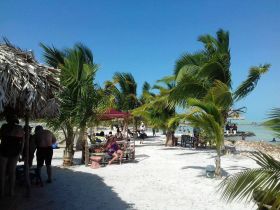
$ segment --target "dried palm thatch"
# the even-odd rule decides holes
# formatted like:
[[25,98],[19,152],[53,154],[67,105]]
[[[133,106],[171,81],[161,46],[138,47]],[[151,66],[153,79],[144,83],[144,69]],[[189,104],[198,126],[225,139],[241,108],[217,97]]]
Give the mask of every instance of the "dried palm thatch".
[[39,118],[47,116],[55,116],[58,112],[58,101],[55,96],[59,89],[58,70],[56,69],[39,64],[35,59],[32,52],[22,50],[14,46],[8,41],[4,39],[4,43],[0,43],[0,113],[3,113],[5,108],[8,107],[14,108],[21,118],[28,111],[31,118]]

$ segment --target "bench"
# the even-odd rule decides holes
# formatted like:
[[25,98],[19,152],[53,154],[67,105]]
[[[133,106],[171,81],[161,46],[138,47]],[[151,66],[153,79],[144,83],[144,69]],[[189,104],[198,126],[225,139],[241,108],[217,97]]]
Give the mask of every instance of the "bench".
[[181,135],[181,146],[183,147],[187,147],[187,144],[190,148],[193,147],[194,147],[194,138],[188,135]]
[[[128,141],[122,140],[124,141],[117,141],[117,142],[120,146],[122,149],[124,153],[123,155],[122,162],[130,161],[135,159],[135,150],[134,145],[130,144],[130,142]],[[100,158],[96,158],[96,160],[100,160],[100,164],[103,166],[104,166],[109,163],[107,162],[109,161],[106,157],[106,153],[101,151],[99,152],[91,152],[89,155],[89,164],[91,164],[91,161],[94,160],[93,157],[101,157],[101,161]]]

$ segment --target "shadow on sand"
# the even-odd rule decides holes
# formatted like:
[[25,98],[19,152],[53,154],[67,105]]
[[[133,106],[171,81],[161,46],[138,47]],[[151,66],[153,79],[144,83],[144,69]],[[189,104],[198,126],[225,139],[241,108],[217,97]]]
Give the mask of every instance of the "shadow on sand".
[[139,147],[156,146],[162,146],[165,145],[161,142],[153,142],[149,141],[151,142],[145,142],[144,140],[144,144],[139,145],[135,145],[136,148]]
[[[205,165],[205,167],[199,166],[185,166],[180,169],[184,170],[187,169],[191,169],[200,170],[201,174],[196,177],[206,177],[206,171],[205,173],[206,167]],[[225,177],[229,175],[229,173],[225,170],[223,168],[221,169],[222,175],[223,176]]]
[[81,209],[79,210],[104,209],[116,209],[120,210],[125,209],[133,209],[134,204],[129,204],[122,200],[112,189],[103,182],[103,179],[96,175],[83,172],[76,172],[65,168],[53,167],[53,173],[55,178],[51,184],[44,184],[44,187],[39,187],[32,184],[31,197],[29,198],[24,197],[24,187],[17,188],[17,194],[12,198],[5,197],[0,200],[0,210],[59,210],[63,209],[72,210]]

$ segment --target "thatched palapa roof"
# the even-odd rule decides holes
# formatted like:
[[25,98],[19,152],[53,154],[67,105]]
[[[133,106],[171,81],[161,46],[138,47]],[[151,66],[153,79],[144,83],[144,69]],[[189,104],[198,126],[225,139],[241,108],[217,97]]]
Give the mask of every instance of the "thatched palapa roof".
[[15,109],[21,118],[28,109],[31,118],[35,118],[55,115],[58,111],[58,99],[55,97],[59,89],[58,70],[38,63],[31,52],[22,50],[14,46],[6,40],[2,43],[0,43],[0,113],[3,113],[6,107],[11,107]]

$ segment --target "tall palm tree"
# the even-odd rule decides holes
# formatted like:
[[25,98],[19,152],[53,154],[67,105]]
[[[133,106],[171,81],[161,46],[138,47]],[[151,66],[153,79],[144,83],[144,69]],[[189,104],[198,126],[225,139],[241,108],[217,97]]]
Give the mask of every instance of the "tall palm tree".
[[97,69],[97,65],[93,63],[93,56],[89,48],[81,44],[76,44],[73,48],[61,51],[53,47],[49,47],[45,45],[41,44],[44,51],[45,62],[53,66],[61,69],[60,79],[63,89],[60,95],[62,103],[59,117],[50,121],[55,129],[61,128],[64,133],[66,142],[65,157],[65,164],[71,164],[71,160],[73,155],[73,145],[75,136],[78,130],[74,130],[75,126],[81,130],[80,135],[85,131],[87,122],[90,118],[96,99],[96,89],[93,82]]
[[[249,201],[253,199],[259,202],[260,209],[266,209],[267,205],[271,206],[270,210],[271,209],[280,209],[280,162],[276,160],[272,157],[268,155],[261,152],[252,153],[252,159],[256,161],[260,168],[252,169],[248,169],[233,175],[224,180],[221,184],[219,190],[222,191],[222,199],[223,199],[229,202],[235,200],[241,200],[243,199]],[[273,130],[278,137],[280,136],[280,108],[274,108],[269,115],[269,119],[263,124]]]
[[[229,111],[235,102],[243,98],[253,91],[262,75],[267,72],[271,65],[267,64],[258,66],[250,67],[248,78],[243,82],[240,85],[236,90],[232,90],[231,82],[232,83],[231,77],[230,62],[229,33],[221,29],[216,33],[216,37],[209,35],[200,36],[198,39],[204,45],[204,49],[197,53],[184,55],[176,62],[176,66],[174,71],[174,75],[176,79],[176,86],[170,91],[170,105],[179,105],[186,108],[192,104],[187,103],[189,98],[194,98],[202,100],[206,103],[210,101],[211,103],[214,95],[218,103],[219,109],[222,114],[224,122],[225,123],[227,119]],[[226,100],[223,99],[226,93]],[[223,144],[223,136],[222,138],[222,146]],[[196,123],[199,128],[200,126]]]
[[[176,80],[176,86],[171,92],[170,97],[171,101],[186,108],[188,98],[192,97],[200,99],[205,96],[210,88],[214,85],[217,80],[227,85],[230,90],[232,89],[231,84],[232,82],[231,77],[230,62],[229,33],[221,29],[216,34],[216,38],[210,35],[204,35],[199,37],[198,40],[204,44],[204,49],[197,53],[191,54],[184,54],[181,58],[177,60],[174,72]],[[248,78],[234,91],[232,93],[233,98],[237,101],[247,96],[256,86],[262,74],[266,73],[270,67],[269,63],[264,65],[256,66],[250,68]],[[226,121],[228,111],[224,116]],[[229,111],[230,107],[225,108]]]
[[190,114],[185,117],[194,127],[199,127],[207,133],[208,137],[214,140],[216,147],[217,154],[216,163],[216,168],[215,172],[216,176],[221,176],[221,162],[220,157],[224,139],[224,115],[226,110],[225,107],[231,106],[233,101],[231,93],[227,85],[220,81],[216,81],[213,87],[209,89],[207,95],[201,100],[193,98],[188,99],[188,103],[190,107],[192,107]]

